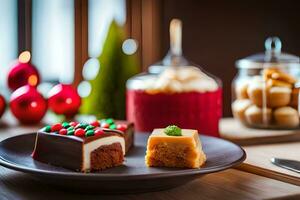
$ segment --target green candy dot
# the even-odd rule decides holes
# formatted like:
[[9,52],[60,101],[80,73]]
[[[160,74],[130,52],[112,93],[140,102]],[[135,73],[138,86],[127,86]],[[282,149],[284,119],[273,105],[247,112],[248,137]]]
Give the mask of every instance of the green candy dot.
[[41,129],[41,131],[45,132],[49,132],[47,133],[51,132],[51,126],[49,125],[46,126]]
[[68,129],[67,135],[74,135],[75,131],[76,130],[71,130],[69,131]]
[[111,118],[109,118],[105,120],[106,123],[111,125],[114,124],[114,120]]
[[69,131],[73,131],[74,129],[74,127],[70,126],[70,127],[66,129]]
[[90,125],[85,123],[80,123],[78,126],[78,128],[85,128]]
[[64,128],[69,128],[70,126],[68,122],[63,122],[62,125]]
[[95,126],[89,125],[85,128],[85,131],[92,130],[96,127],[93,127]]
[[116,129],[116,125],[114,124],[113,124],[108,127],[111,129]]
[[182,132],[180,128],[175,125],[171,125],[169,126],[164,129],[164,133],[170,136],[182,136]]
[[94,130],[88,130],[85,135],[85,136],[90,137],[88,136],[93,136],[94,134]]

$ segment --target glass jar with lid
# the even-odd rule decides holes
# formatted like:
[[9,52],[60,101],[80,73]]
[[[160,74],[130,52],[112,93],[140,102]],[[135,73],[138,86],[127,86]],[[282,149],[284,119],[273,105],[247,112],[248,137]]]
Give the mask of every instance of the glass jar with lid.
[[259,128],[282,129],[290,129],[299,128],[299,117],[298,98],[299,94],[298,81],[300,77],[300,70],[299,57],[289,54],[281,52],[282,43],[278,37],[269,37],[265,42],[265,52],[257,54],[241,59],[236,62],[236,66],[238,69],[238,73],[233,81],[232,88],[232,94],[233,98],[232,107],[232,112],[235,118],[248,127]]
[[127,93],[126,106],[127,120],[133,122],[137,131],[143,132],[147,132],[151,131],[155,128],[163,128],[169,125],[174,124],[182,128],[196,129],[201,133],[214,136],[219,136],[218,132],[219,122],[222,115],[222,92],[221,81],[217,78],[209,74],[199,67],[186,59],[182,55],[181,41],[182,27],[181,21],[177,19],[172,19],[170,26],[170,49],[168,53],[162,61],[150,66],[146,72],[133,77],[127,81]]

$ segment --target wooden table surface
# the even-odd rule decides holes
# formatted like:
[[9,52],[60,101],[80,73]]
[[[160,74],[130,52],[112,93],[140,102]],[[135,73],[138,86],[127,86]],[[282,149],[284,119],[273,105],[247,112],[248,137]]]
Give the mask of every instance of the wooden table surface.
[[220,135],[224,138],[238,144],[242,145],[247,154],[247,158],[239,168],[240,170],[282,181],[294,184],[300,186],[300,174],[274,165],[270,161],[272,157],[296,160],[300,160],[300,129],[290,130],[259,129],[248,128],[244,126],[236,120],[232,118],[223,118],[220,123]]
[[[52,187],[41,182],[26,174],[1,167],[0,168],[0,199],[31,199],[70,199],[74,200],[79,199],[140,199],[146,200],[161,199],[171,200],[192,199],[228,199],[232,200],[247,199],[300,199],[300,187],[298,186],[268,178],[234,169],[231,169],[213,174],[207,175],[183,186],[169,190],[163,191],[140,194],[120,195],[82,194],[77,194],[76,192],[64,191]],[[10,124],[2,124],[0,127],[0,141],[10,136],[33,131],[37,129],[37,127],[23,127],[14,122],[10,121]]]
[[274,179],[294,184],[300,186],[300,173],[294,172],[290,170],[279,167],[271,163],[270,159],[274,157],[295,160],[300,160],[300,142],[279,143],[260,145],[244,146],[244,148],[247,153],[247,157],[243,164],[239,168],[239,169]]

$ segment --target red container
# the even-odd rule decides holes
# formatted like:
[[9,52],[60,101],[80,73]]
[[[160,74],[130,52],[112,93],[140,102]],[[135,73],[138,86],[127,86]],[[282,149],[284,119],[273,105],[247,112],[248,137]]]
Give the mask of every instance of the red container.
[[182,128],[198,129],[199,133],[219,137],[219,121],[222,116],[222,89],[220,80],[208,74],[198,67],[186,60],[181,54],[181,22],[177,20],[171,22],[170,30],[171,44],[171,48],[167,56],[159,63],[149,67],[149,72],[138,75],[128,80],[127,85],[127,99],[126,103],[127,115],[127,120],[134,123],[137,131],[142,132],[149,132],[156,128],[163,128],[169,125],[174,124]]
[[127,119],[135,123],[136,130],[141,131],[151,131],[155,128],[162,128],[171,124],[175,124],[182,128],[198,129],[199,133],[219,137],[219,121],[222,115],[222,90],[221,88],[213,92],[207,92],[203,93],[195,92],[188,92],[172,94],[154,94],[156,95],[149,94],[142,90],[127,90]]

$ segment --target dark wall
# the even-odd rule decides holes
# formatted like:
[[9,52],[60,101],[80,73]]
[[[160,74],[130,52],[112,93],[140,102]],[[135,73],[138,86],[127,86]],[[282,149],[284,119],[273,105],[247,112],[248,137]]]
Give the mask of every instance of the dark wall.
[[163,52],[166,53],[169,46],[169,23],[172,18],[180,18],[183,22],[183,50],[186,57],[198,64],[206,70],[222,79],[224,90],[224,116],[231,116],[230,106],[231,100],[231,82],[237,71],[234,66],[235,60],[242,58],[251,54],[264,51],[264,40],[269,36],[279,36],[283,44],[283,50],[293,54],[300,55],[300,2],[288,0],[284,1],[253,1],[249,0],[235,1],[224,1],[182,0],[177,1],[173,0],[164,0],[163,7]]

